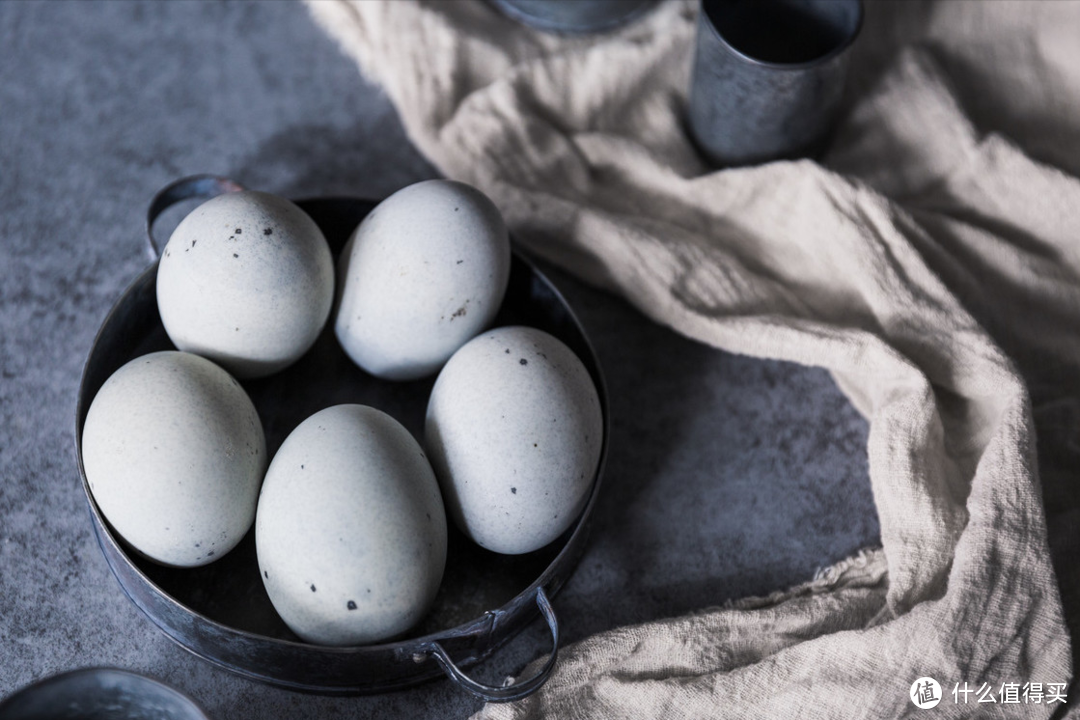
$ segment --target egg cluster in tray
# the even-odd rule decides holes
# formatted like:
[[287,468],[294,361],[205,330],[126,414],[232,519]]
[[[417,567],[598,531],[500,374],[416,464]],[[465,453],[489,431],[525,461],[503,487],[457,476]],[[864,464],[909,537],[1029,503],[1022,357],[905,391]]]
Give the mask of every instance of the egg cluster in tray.
[[[187,648],[230,669],[277,684],[325,692],[367,692],[407,685],[434,675],[431,659],[446,668],[477,661],[518,630],[536,602],[557,634],[545,592],[555,592],[576,560],[606,448],[606,410],[602,378],[589,344],[565,302],[530,264],[511,251],[502,216],[487,197],[461,182],[429,181],[405,188],[377,205],[347,198],[294,203],[261,192],[228,192],[200,205],[180,223],[153,267],[124,294],[101,330],[84,373],[77,427],[80,461],[100,542],[124,589],[157,624]],[[379,654],[399,665],[359,677]],[[259,656],[266,651],[288,658],[286,666]]]

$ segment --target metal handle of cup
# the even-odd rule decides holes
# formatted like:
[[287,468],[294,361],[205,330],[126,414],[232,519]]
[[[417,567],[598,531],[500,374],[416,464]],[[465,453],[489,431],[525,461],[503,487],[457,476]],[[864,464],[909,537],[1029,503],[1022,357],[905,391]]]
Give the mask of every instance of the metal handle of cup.
[[208,174],[201,174],[182,178],[171,183],[160,190],[152,199],[147,211],[146,230],[149,250],[155,258],[160,257],[164,246],[158,241],[153,232],[154,223],[163,212],[176,203],[193,198],[204,198],[208,199],[224,194],[246,190],[243,186],[227,178]]
[[560,640],[558,623],[550,600],[542,587],[538,587],[536,593],[536,603],[551,632],[553,642],[550,656],[543,666],[534,676],[505,687],[498,687],[482,684],[469,677],[455,664],[441,644],[437,641],[432,642],[429,652],[452,681],[460,687],[488,702],[507,702],[521,699],[536,691],[545,683],[555,666]]

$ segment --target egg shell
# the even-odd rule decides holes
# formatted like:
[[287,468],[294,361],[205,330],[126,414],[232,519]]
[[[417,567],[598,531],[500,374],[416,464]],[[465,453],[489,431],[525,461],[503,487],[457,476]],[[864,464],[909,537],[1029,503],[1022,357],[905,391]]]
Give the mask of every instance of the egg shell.
[[603,439],[603,422],[599,396],[583,363],[565,344],[543,331],[526,327],[502,327],[482,334],[461,348],[441,370],[431,394],[426,416],[425,443],[442,489],[448,514],[465,534],[482,546],[498,553],[519,554],[539,549],[554,540],[571,525],[585,505],[599,461]]
[[445,180],[429,180],[403,188],[380,203],[354,231],[339,261],[338,276],[340,295],[334,330],[343,349],[361,368],[378,377],[395,380],[415,379],[435,373],[459,347],[489,325],[500,307],[509,280],[510,250],[507,231],[499,210],[483,193],[466,184]]
[[156,288],[159,311],[166,331],[177,348],[210,358],[240,378],[262,377],[282,369],[299,358],[311,347],[329,316],[334,298],[334,269],[330,250],[320,229],[306,213],[286,199],[254,190],[220,195],[200,205],[179,223],[161,255]]
[[302,639],[321,645],[353,645],[371,643],[403,633],[420,620],[432,603],[442,578],[446,559],[447,528],[444,508],[433,471],[419,444],[403,426],[384,412],[362,405],[338,405],[323,410],[306,419],[289,435],[270,464],[259,501],[256,525],[256,543],[261,576],[273,605],[287,625]]
[[112,527],[135,551],[161,564],[180,567],[202,566],[223,556],[241,540],[253,522],[267,458],[263,429],[253,404],[238,382],[219,366],[197,355],[167,350],[139,357],[119,368],[98,391],[87,414],[82,437],[83,465],[93,498]]

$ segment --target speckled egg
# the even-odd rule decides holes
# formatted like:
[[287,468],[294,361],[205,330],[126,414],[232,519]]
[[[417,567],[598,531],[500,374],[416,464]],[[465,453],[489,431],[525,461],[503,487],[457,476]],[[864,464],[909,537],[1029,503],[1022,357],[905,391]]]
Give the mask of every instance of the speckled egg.
[[248,191],[220,195],[199,206],[180,222],[163,251],[158,268],[156,291],[161,319],[169,336],[177,348],[210,358],[240,378],[261,377],[280,370],[298,359],[314,343],[332,308],[334,291],[333,261],[326,240],[315,222],[291,201],[267,193]]
[[545,332],[529,327],[505,327],[483,333],[461,348],[441,370],[431,394],[426,417],[426,446],[443,491],[448,512],[460,529],[480,545],[497,553],[518,554],[533,551],[554,540],[569,527],[584,507],[599,461],[603,440],[603,422],[599,396],[583,363],[565,344]]
[[210,361],[186,352],[164,351],[139,357],[122,366],[101,387],[90,406],[81,438],[84,470],[95,502],[117,533],[139,553],[161,564],[182,567],[201,566],[221,557],[239,542],[251,526],[267,461],[263,429],[252,402],[234,377]]
[[328,407],[305,420],[289,435],[269,466],[260,498],[256,523],[256,541],[260,572],[272,603],[286,624],[303,640],[322,645],[353,645],[370,643],[401,634],[421,619],[436,595],[445,567],[447,535],[445,513],[435,476],[419,444],[404,427],[388,415],[371,407],[350,404]]
[[489,325],[500,307],[509,279],[510,251],[507,229],[497,208],[483,193],[466,184],[445,180],[430,180],[406,187],[381,202],[355,230],[339,261],[338,278],[340,297],[334,328],[343,350],[364,370],[381,378],[399,380],[420,378],[436,372],[458,348]]

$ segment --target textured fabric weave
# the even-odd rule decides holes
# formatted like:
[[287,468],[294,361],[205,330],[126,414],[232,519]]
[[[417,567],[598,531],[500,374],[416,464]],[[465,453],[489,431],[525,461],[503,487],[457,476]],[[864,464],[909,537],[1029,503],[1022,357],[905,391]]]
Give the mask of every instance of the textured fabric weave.
[[416,146],[447,176],[474,184],[493,198],[517,236],[532,251],[625,298],[654,320],[718,349],[828,368],[871,425],[867,449],[883,544],[787,593],[597,634],[562,650],[556,671],[540,692],[517,704],[485,706],[479,718],[890,717],[917,711],[907,696],[913,679],[931,675],[947,687],[934,717],[1046,717],[1060,705],[954,703],[951,680],[989,683],[998,698],[1002,683],[1067,683],[1072,671],[1070,644],[1048,545],[1032,403],[1020,369],[1046,380],[1035,392],[1039,412],[1077,413],[1080,375],[1080,182],[1071,174],[1080,171],[1080,3],[869,3],[843,122],[830,152],[820,163],[807,160],[717,171],[705,166],[686,138],[683,121],[694,40],[696,4],[673,0],[618,33],[565,39],[518,26],[482,2],[383,2],[323,0],[309,3],[314,16],[389,94]]

